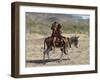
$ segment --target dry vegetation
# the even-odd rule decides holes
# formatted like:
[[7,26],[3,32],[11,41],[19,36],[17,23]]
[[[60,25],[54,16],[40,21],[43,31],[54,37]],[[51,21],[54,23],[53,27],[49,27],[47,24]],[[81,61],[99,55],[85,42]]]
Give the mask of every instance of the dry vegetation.
[[[89,17],[89,15],[75,14],[58,14],[42,13],[37,13],[27,12],[26,15],[26,44],[25,42],[26,46],[25,45],[26,49],[26,65],[27,67],[42,66],[55,65],[53,66],[58,65],[74,65],[89,64],[89,34],[88,36],[89,32],[89,18],[86,19],[83,19],[82,16],[87,16]],[[62,25],[62,33],[64,33],[63,36],[67,37],[74,36],[76,32],[78,33],[77,36],[79,36],[79,48],[75,48],[75,47],[70,48],[68,54],[69,52],[68,56],[64,55],[63,57],[63,61],[60,63],[57,62],[57,61],[60,57],[61,52],[60,51],[59,49],[56,49],[56,51],[54,55],[51,51],[50,54],[50,60],[46,63],[48,64],[43,65],[43,41],[46,37],[51,35],[51,30],[50,28],[52,24],[55,20],[56,21]],[[70,59],[69,61],[68,57],[69,55]]]
[[[26,36],[26,65],[27,67],[42,66],[46,66],[50,65],[48,66],[55,65],[78,65],[85,64],[89,64],[89,43],[88,45],[89,41],[89,36],[86,34],[77,34],[79,37],[79,48],[75,48],[73,45],[72,48],[69,49],[68,55],[69,56],[65,55],[63,57],[63,61],[60,63],[59,64],[57,60],[60,58],[61,51],[58,49],[55,50],[57,51],[53,54],[51,50],[50,55],[50,60],[46,63],[48,64],[43,65],[43,41],[46,36],[45,36],[38,34],[33,34],[27,33]],[[67,37],[69,36],[73,36],[75,34],[62,34]],[[68,60],[68,56],[70,57],[70,60]]]

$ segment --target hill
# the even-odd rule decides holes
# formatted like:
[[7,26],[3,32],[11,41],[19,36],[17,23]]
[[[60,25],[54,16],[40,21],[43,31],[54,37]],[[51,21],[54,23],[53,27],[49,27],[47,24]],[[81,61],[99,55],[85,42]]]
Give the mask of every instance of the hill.
[[81,15],[75,14],[59,14],[45,13],[40,13],[26,12],[26,17],[25,15],[26,19],[26,32],[33,33],[46,34],[50,34],[51,32],[50,28],[53,22],[56,21],[61,24],[63,28],[62,29],[63,32],[66,33],[73,33],[78,32],[85,33],[89,32],[89,18],[85,19],[81,17],[86,16],[88,15],[83,15],[79,14]]

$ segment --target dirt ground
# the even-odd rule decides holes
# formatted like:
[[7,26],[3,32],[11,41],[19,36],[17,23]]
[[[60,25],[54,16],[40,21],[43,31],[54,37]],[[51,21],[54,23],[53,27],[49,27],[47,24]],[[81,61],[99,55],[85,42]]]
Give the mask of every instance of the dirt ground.
[[[41,35],[37,34],[31,34],[27,33],[26,36],[26,54],[25,52],[26,60],[26,67],[31,67],[42,66],[49,66],[64,65],[78,65],[85,64],[83,65],[88,64],[89,64],[89,35],[85,34],[77,34],[78,37],[79,35],[79,43],[78,48],[77,48],[73,46],[71,47],[73,48],[69,48],[68,51],[68,55],[64,55],[63,57],[63,61],[59,63],[58,61],[60,57],[61,53],[60,49],[59,48],[55,50],[55,53],[52,53],[52,50],[50,53],[50,60],[47,60],[47,63],[44,65],[43,62],[43,50],[44,52],[43,45],[43,41],[46,36]],[[74,34],[63,34],[63,36],[70,37],[70,36],[74,36]],[[47,36],[49,36],[48,34]]]

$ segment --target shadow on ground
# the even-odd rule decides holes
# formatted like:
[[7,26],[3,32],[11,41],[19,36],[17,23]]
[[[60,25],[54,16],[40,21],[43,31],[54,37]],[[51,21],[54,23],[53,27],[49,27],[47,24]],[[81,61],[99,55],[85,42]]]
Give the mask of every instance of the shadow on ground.
[[[45,60],[27,60],[26,63],[32,63],[39,64],[43,64],[43,62],[47,62],[45,63],[51,62],[55,62],[60,60],[58,59],[48,59],[50,60],[47,59]],[[68,60],[70,59],[61,59],[64,61]]]

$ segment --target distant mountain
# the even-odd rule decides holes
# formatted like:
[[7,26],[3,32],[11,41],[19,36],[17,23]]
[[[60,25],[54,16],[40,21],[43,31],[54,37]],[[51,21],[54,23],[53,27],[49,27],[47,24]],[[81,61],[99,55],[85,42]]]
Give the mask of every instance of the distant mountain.
[[[77,26],[78,28],[76,29],[80,28],[81,29],[81,28],[87,30],[88,33],[89,27],[89,18],[85,19],[81,17],[86,15],[69,14],[59,14],[45,13],[40,13],[26,12],[26,26],[27,30],[34,32],[38,32],[44,30],[42,31],[46,31],[42,33],[46,33],[49,32],[42,29],[48,29],[49,31],[50,33],[50,30],[49,30],[51,25],[52,25],[52,23],[56,21],[61,24],[62,24],[64,32],[65,31],[66,32],[65,30],[67,30],[67,33],[68,31],[67,28],[68,30],[69,29],[69,32],[73,29],[70,28],[73,28],[73,26]],[[81,31],[82,31],[82,30],[78,30]],[[42,30],[39,30],[40,29]]]

